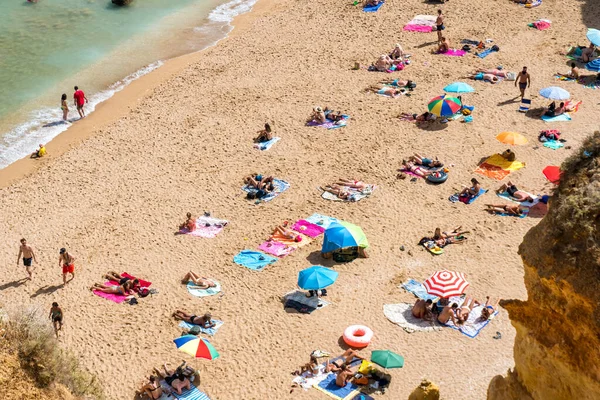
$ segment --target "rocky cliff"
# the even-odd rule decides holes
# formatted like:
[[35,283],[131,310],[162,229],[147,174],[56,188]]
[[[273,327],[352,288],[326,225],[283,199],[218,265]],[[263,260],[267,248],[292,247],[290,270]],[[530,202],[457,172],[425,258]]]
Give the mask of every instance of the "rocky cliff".
[[548,215],[535,227],[529,231],[519,249],[523,261],[525,273],[524,277],[528,295],[528,301],[506,300],[500,303],[509,313],[511,321],[517,332],[514,349],[515,369],[505,377],[495,376],[488,389],[488,400],[530,399],[539,400],[585,400],[600,399],[600,132],[596,132],[592,137],[587,139],[579,151],[563,163],[561,180],[551,199]]

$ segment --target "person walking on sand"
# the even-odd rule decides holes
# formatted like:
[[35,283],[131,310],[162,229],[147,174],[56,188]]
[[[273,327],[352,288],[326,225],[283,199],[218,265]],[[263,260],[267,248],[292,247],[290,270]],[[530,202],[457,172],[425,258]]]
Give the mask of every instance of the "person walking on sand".
[[27,244],[25,237],[20,240],[21,245],[20,245],[18,254],[17,265],[19,264],[19,260],[22,255],[22,260],[27,272],[29,276],[27,279],[32,280],[33,275],[32,270],[32,261],[35,261],[37,264],[37,260],[34,252],[31,246]]
[[442,42],[442,32],[445,28],[444,23],[444,16],[441,9],[438,9],[438,16],[437,16],[435,24],[436,24],[436,29],[438,38],[438,42]]
[[525,95],[525,90],[529,87],[530,87],[531,82],[530,75],[527,71],[526,65],[518,75],[515,81],[515,88],[518,82],[521,96],[521,99],[523,99]]
[[49,318],[51,319],[53,327],[55,332],[56,338],[58,338],[58,331],[62,329],[63,323],[63,312],[61,308],[59,306],[57,302],[53,302],[49,314]]
[[74,95],[74,103],[80,116],[80,118],[84,118],[85,116],[84,106],[86,102],[90,102],[89,101],[82,90],[79,90],[78,86],[75,86],[74,89],[75,90]]
[[[60,252],[59,259],[59,267],[62,267],[63,285],[65,285],[70,281],[74,279],[74,262],[75,258],[67,252],[66,248],[61,248],[59,254]],[[66,278],[68,272],[71,274],[71,278],[68,282]]]
[[67,119],[69,110],[67,100],[67,96],[66,94],[62,94],[61,99],[61,109],[63,113],[63,121],[67,122]]

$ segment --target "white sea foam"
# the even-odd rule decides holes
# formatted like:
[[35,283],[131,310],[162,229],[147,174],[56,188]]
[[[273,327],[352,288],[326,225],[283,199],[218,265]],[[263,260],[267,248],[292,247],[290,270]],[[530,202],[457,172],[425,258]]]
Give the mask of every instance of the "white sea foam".
[[229,23],[237,16],[244,13],[250,11],[256,2],[256,0],[233,0],[229,2],[221,5],[220,5],[213,10],[209,15],[209,20],[217,22],[225,22]]
[[[62,112],[59,107],[40,109],[32,113],[28,121],[17,126],[3,135],[0,145],[0,168],[4,168],[13,162],[27,156],[37,149],[39,143],[46,143],[69,128],[71,124],[62,121]],[[90,96],[85,108],[87,115],[94,111],[97,105],[109,99],[116,93],[124,89],[127,85],[163,65],[163,61],[158,61],[144,67],[113,84],[105,90]],[[79,117],[75,108],[71,106],[69,122],[77,121]],[[73,100],[69,99],[69,103]]]

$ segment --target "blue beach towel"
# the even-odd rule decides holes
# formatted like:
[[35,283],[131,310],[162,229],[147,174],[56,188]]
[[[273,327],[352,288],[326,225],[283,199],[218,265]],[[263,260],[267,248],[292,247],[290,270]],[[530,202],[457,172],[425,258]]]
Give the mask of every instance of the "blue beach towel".
[[353,392],[359,389],[359,388],[356,384],[349,382],[343,387],[338,387],[335,381],[336,379],[336,373],[330,373],[325,379],[318,384],[319,388],[333,395],[337,398],[344,399]]
[[363,11],[366,12],[374,12],[378,11],[380,7],[385,3],[383,1],[378,4],[374,6],[365,5],[363,8]]
[[183,391],[181,395],[180,395],[173,391],[173,396],[178,399],[181,400],[210,400],[210,399],[207,394],[206,394],[202,392],[196,387],[192,384],[191,385],[190,390]]
[[339,220],[335,218],[316,213],[305,219],[309,222],[320,226],[324,229],[326,230],[332,222],[339,222]]
[[553,150],[556,150],[564,147],[564,144],[558,141],[552,140],[550,141],[548,141],[544,142],[543,146],[549,148]]
[[545,122],[564,122],[569,121],[572,119],[571,116],[565,113],[558,116],[550,117],[543,115],[542,118]]
[[243,250],[235,256],[233,260],[236,263],[252,270],[259,271],[263,269],[268,265],[276,262],[277,258],[271,256],[258,251],[250,250]]
[[475,196],[466,198],[468,197],[466,196],[462,197],[457,193],[449,197],[449,201],[453,202],[453,203],[457,202],[461,202],[465,204],[469,204],[473,203],[476,199],[487,192],[488,191],[484,189],[480,189],[480,193]]
[[192,324],[185,321],[180,321],[179,326],[179,327],[187,329],[192,329],[192,327],[197,326],[199,327],[201,332],[211,336],[214,336],[215,334],[218,330],[224,323],[225,322],[218,320],[214,319],[212,320],[215,324],[216,325],[212,328],[205,328],[201,327],[198,325]]
[[428,294],[423,284],[413,279],[411,279],[401,285],[402,288],[411,293],[417,297],[421,299],[427,300],[432,299],[430,300],[434,301],[438,298],[436,296]]
[[492,48],[490,48],[483,50],[483,51],[476,54],[475,55],[480,58],[482,59],[486,57],[494,51]]
[[525,209],[522,214],[518,216],[516,215],[505,213],[495,213],[495,215],[506,217],[512,217],[523,218],[527,217],[529,211],[527,210],[529,209]]
[[265,142],[259,143],[254,144],[254,148],[256,148],[262,151],[264,151],[268,150],[276,143],[282,138],[279,137],[274,137],[270,140]]
[[531,207],[538,203],[539,201],[539,196],[532,195],[531,193],[525,192],[535,200],[532,202],[528,201],[520,202],[511,197],[507,191],[501,193],[497,193],[497,196],[510,201],[520,204],[524,207]]
[[[285,190],[289,189],[290,185],[288,182],[278,179],[273,180],[274,191],[270,192],[265,196],[259,199],[261,203],[262,202],[267,202],[272,200],[280,194],[284,192]],[[249,187],[248,185],[242,186],[242,190],[249,193],[252,192],[257,192],[257,189]]]
[[194,296],[199,297],[205,297],[215,295],[221,292],[221,286],[219,282],[212,280],[217,286],[205,289],[201,289],[192,282],[188,282],[187,285],[188,292]]

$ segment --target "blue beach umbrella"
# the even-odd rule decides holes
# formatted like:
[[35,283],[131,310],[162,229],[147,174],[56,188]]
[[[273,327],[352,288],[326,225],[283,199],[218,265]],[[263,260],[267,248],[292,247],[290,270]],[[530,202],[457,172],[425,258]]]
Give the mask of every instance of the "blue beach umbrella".
[[298,286],[303,289],[308,290],[317,290],[325,288],[333,284],[336,280],[338,276],[338,272],[322,266],[313,266],[304,270],[300,271],[298,278]]
[[544,97],[553,100],[565,100],[570,98],[570,93],[567,91],[559,87],[553,86],[539,90],[539,94]]
[[587,63],[585,66],[585,68],[591,71],[598,72],[600,72],[600,58],[597,59]]
[[596,29],[589,28],[586,36],[590,42],[596,46],[600,46],[600,30]]
[[339,249],[355,247],[367,248],[369,245],[366,236],[360,227],[344,221],[339,222],[333,222],[324,233],[324,240],[322,249],[322,253],[329,253]]
[[443,88],[444,92],[459,93],[471,93],[475,91],[475,89],[468,84],[463,82],[454,82]]

